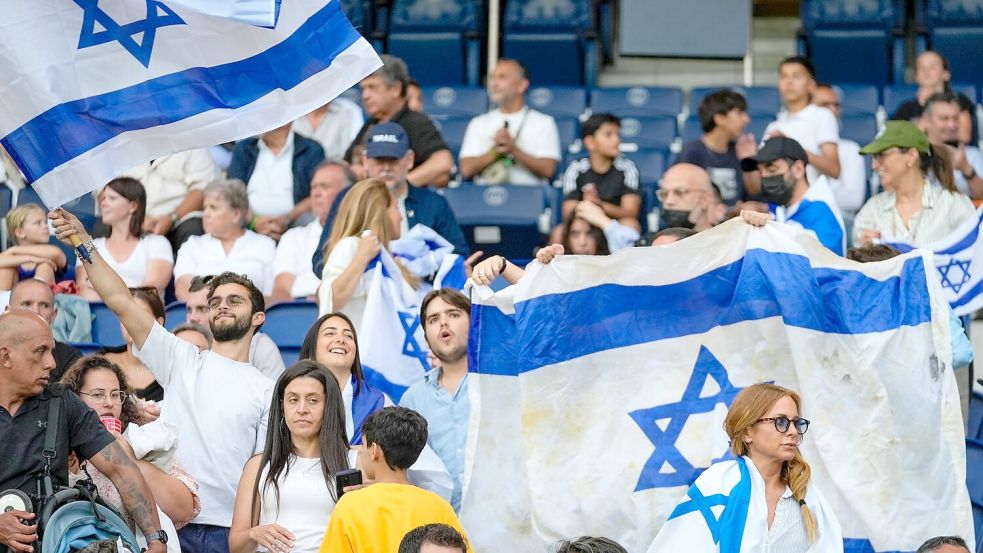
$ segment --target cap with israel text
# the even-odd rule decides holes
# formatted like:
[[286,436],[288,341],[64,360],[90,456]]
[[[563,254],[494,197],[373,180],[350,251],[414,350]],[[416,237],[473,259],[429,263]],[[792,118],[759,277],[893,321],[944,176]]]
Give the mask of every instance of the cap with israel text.
[[741,164],[744,171],[748,172],[757,170],[758,163],[769,163],[779,159],[783,159],[800,160],[808,164],[808,158],[806,152],[796,140],[783,136],[776,136],[766,140],[759,149],[756,155],[742,159]]
[[410,148],[408,136],[404,128],[397,123],[387,122],[375,125],[370,131],[366,140],[366,155],[370,158],[402,158]]

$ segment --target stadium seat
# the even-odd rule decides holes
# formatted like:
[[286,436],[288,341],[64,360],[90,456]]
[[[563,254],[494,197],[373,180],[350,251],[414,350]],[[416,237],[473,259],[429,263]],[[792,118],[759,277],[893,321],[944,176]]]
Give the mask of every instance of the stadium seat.
[[478,2],[474,0],[444,0],[437,2],[426,0],[393,0],[387,44],[388,52],[403,59],[407,64],[414,78],[422,84],[466,84],[474,86],[479,85],[480,51],[480,37],[478,29]]
[[969,411],[969,416],[967,433],[967,437],[979,440],[983,440],[983,393],[974,391],[971,397]]
[[266,320],[261,331],[265,333],[281,348],[281,355],[284,348],[300,348],[309,329],[318,317],[318,307],[316,302],[304,300],[297,300],[292,302],[277,303],[267,308],[266,313]]
[[876,116],[872,114],[855,113],[845,115],[841,118],[840,127],[840,134],[841,138],[851,140],[862,146],[873,140],[877,133],[878,129]]
[[587,97],[586,92],[582,87],[562,86],[533,86],[527,93],[526,100],[530,107],[554,117],[569,117],[578,118],[585,112]]
[[506,5],[503,20],[504,34],[502,44],[502,56],[520,60],[529,68],[531,81],[538,84],[594,86],[597,70],[597,41],[590,0],[556,0],[549,2],[534,0],[510,0]]
[[482,88],[476,87],[452,86],[422,86],[421,90],[424,101],[426,113],[433,119],[442,119],[450,117],[464,117],[471,118],[477,115],[484,113],[488,110],[488,99],[486,91]]
[[701,137],[703,133],[700,121],[697,116],[691,115],[685,119],[681,135],[682,142],[685,144],[697,139]]
[[668,150],[656,149],[645,149],[632,152],[622,152],[622,155],[634,162],[639,172],[639,177],[642,184],[647,185],[656,185],[659,181],[667,166],[668,154]]
[[983,82],[983,61],[979,54],[983,49],[983,3],[960,0],[924,0],[924,10],[920,16],[921,22],[927,34],[927,46],[941,54],[949,61],[952,80],[956,82]]
[[527,186],[505,185],[482,186],[466,184],[456,188],[447,188],[442,191],[454,212],[473,251],[482,250],[487,255],[502,255],[508,258],[528,258],[532,256],[533,249],[540,245],[543,237],[540,231],[549,229],[540,226],[540,220],[549,204],[550,186]]
[[816,67],[818,80],[829,82],[844,82],[865,83],[882,85],[903,78],[903,65],[904,39],[903,34],[893,32],[898,23],[894,0],[802,0],[801,5],[802,28],[799,34],[798,54],[807,56]]
[[780,96],[776,87],[764,86],[743,87],[737,86],[714,86],[712,87],[701,87],[693,88],[690,93],[689,109],[690,115],[696,115],[701,101],[707,95],[723,88],[729,88],[741,93],[747,101],[747,112],[751,117],[762,116],[774,117],[781,108]]
[[977,503],[983,504],[983,470],[972,470],[971,467],[983,467],[983,441],[967,438],[966,443],[966,465],[969,470],[967,470],[967,485],[971,500]]
[[673,116],[662,116],[660,117],[626,117],[621,119],[621,135],[623,144],[635,144],[638,149],[669,149],[677,137],[677,119]]
[[[575,151],[579,151],[581,146],[579,132],[580,121],[576,118],[570,117],[559,117],[555,119],[558,131],[561,148],[561,153],[570,151],[570,147],[573,146]],[[557,168],[559,172],[563,168]]]
[[880,103],[880,94],[878,89],[875,85],[857,84],[837,84],[836,86],[840,91],[841,113],[845,115],[858,113],[863,114],[876,114]]
[[186,322],[187,311],[185,302],[180,301],[176,301],[167,305],[165,309],[165,327],[169,330],[171,330],[177,326]]
[[92,329],[92,334],[93,342],[105,346],[119,346],[125,344],[122,334],[119,321],[115,314],[104,303],[98,302],[92,302],[90,305],[90,310],[93,316]]
[[281,357],[284,363],[284,366],[288,368],[299,360],[300,348],[291,346],[279,348],[280,350]]
[[672,87],[620,87],[618,88],[596,88],[591,93],[590,105],[593,113],[609,112],[621,117],[648,117],[660,115],[676,116],[682,111],[683,103],[683,93],[680,88]]
[[471,119],[467,117],[453,117],[441,120],[434,119],[433,122],[437,128],[451,152],[455,160],[458,158],[467,127]]
[[918,86],[910,84],[893,84],[883,87],[883,95],[884,107],[889,119],[896,110],[900,104],[915,97],[917,93]]

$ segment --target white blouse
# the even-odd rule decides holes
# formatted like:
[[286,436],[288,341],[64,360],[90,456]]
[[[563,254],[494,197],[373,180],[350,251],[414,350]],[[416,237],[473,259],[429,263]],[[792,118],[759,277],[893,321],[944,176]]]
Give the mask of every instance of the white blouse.
[[[273,486],[264,486],[269,467],[264,467],[259,480],[261,503],[259,524],[264,525],[275,523],[285,528],[296,536],[291,553],[314,553],[318,552],[335,504],[323,475],[319,458],[302,458],[291,455],[288,470],[281,474],[279,484],[279,503]],[[259,551],[267,551],[260,546]]]

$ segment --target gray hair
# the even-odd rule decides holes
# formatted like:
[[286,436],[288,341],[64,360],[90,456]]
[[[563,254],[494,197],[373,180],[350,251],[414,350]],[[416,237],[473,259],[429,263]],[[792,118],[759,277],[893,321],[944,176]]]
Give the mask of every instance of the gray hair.
[[574,539],[560,541],[555,544],[552,549],[553,553],[627,553],[625,548],[613,540],[603,537],[582,536]]
[[337,167],[342,171],[345,181],[345,187],[347,188],[353,186],[358,179],[347,162],[340,160],[326,160],[318,164],[312,174],[312,176],[322,169],[332,167]]
[[209,348],[211,348],[213,341],[213,336],[209,329],[203,325],[185,322],[174,327],[171,332],[175,336],[180,333],[186,331],[193,331],[199,333],[205,337]]
[[924,543],[917,549],[916,553],[935,553],[942,545],[952,545],[966,549],[967,553],[970,551],[966,542],[963,538],[956,536],[939,536],[931,538]]
[[241,180],[237,179],[217,179],[208,184],[204,190],[204,195],[215,194],[219,196],[233,209],[240,210],[245,219],[249,207],[248,200],[248,196],[245,183]]
[[384,65],[368,76],[377,76],[383,79],[387,87],[390,87],[397,82],[401,84],[401,96],[405,98],[408,85],[410,79],[407,65],[401,58],[387,54],[381,54],[380,57]]

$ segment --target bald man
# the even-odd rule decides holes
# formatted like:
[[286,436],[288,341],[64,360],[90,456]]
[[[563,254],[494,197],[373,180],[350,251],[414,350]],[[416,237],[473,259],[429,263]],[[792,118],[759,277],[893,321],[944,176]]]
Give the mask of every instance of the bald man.
[[[54,296],[49,286],[42,281],[32,278],[19,281],[12,289],[7,309],[22,309],[36,313],[46,321],[50,327],[57,315],[57,310],[54,303]],[[55,367],[51,374],[51,382],[57,382],[65,372],[82,355],[81,350],[56,340],[53,354],[55,361]]]
[[[68,456],[73,452],[81,459],[86,459],[113,482],[131,518],[150,540],[148,551],[164,553],[167,549],[154,535],[161,536],[156,504],[140,470],[128,452],[102,425],[95,411],[88,407],[77,395],[61,386],[49,384],[51,372],[55,365],[53,356],[54,342],[47,321],[34,312],[17,309],[0,314],[0,444],[0,490],[16,488],[33,497],[37,505],[38,476],[46,466],[42,453],[49,408],[54,398],[60,398],[55,453],[50,466],[53,487],[68,486]],[[37,539],[36,526],[23,524],[34,520],[35,514],[17,510],[0,513],[0,545],[15,551],[29,551]]]
[[685,163],[680,163],[673,166],[665,172],[657,194],[662,204],[661,218],[664,227],[669,228],[677,227],[690,229],[700,232],[718,224],[724,218],[726,207],[721,200],[719,191],[714,186],[707,171],[696,165]]

